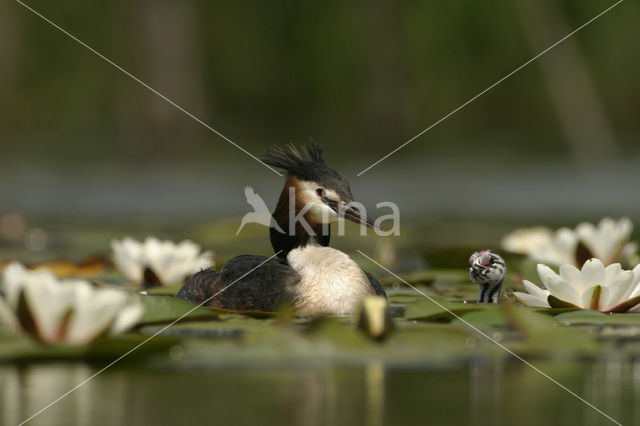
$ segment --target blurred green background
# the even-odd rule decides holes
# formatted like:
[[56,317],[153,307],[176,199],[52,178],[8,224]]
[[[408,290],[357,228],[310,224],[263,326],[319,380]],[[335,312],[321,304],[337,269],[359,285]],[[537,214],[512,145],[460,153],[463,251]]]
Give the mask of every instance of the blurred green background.
[[[459,224],[504,224],[505,228],[537,222],[572,225],[579,220],[595,220],[604,215],[640,215],[640,194],[636,187],[640,157],[638,141],[640,100],[639,3],[626,1],[358,178],[358,173],[614,3],[607,1],[514,0],[485,3],[468,0],[437,2],[375,0],[370,2],[136,1],[49,2],[32,0],[29,5],[252,153],[259,154],[270,144],[320,142],[326,149],[326,158],[350,179],[355,196],[377,214],[375,204],[386,199],[400,205],[403,222],[459,231]],[[150,229],[167,229],[240,216],[248,211],[242,188],[251,184],[272,208],[282,179],[14,1],[0,3],[0,141],[0,215],[16,211],[32,224],[144,224]],[[482,228],[469,226],[466,235],[472,239]]]
[[[499,248],[499,238],[514,227],[539,223],[568,226],[606,216],[640,218],[640,143],[640,54],[640,4],[627,0],[361,176],[357,174],[607,8],[615,1],[586,0],[438,1],[285,1],[123,0],[61,1],[28,0],[27,4],[256,156],[272,144],[306,144],[311,138],[327,148],[325,158],[351,181],[353,193],[373,217],[390,212],[374,208],[381,201],[395,201],[402,211],[400,237],[359,237],[354,227],[331,241],[379,277],[384,273],[355,252],[359,248],[396,272],[451,267],[464,277],[469,253],[483,247]],[[14,258],[30,264],[66,257],[78,260],[95,253],[109,257],[109,240],[125,235],[191,238],[216,253],[217,266],[239,253],[272,254],[264,227],[250,223],[236,238],[240,217],[249,210],[243,190],[249,184],[273,208],[282,179],[16,2],[1,1],[0,16],[0,262]],[[355,423],[425,423],[510,424],[567,423],[604,424],[607,420],[522,364],[462,357],[448,369],[440,365],[340,369],[338,364],[316,362],[317,373],[293,364],[281,369],[209,371],[197,364],[148,364],[135,370],[113,369],[33,423],[52,424],[183,421],[186,417],[286,424]],[[537,366],[624,423],[639,423],[637,347],[623,355],[616,345],[607,359],[585,364],[559,358]],[[0,421],[16,423],[95,371],[92,367],[48,365],[0,368]],[[442,339],[433,339],[428,350],[447,350]],[[207,360],[217,353],[208,347],[199,353]],[[469,353],[466,339],[454,348]],[[460,282],[471,293],[476,285]]]

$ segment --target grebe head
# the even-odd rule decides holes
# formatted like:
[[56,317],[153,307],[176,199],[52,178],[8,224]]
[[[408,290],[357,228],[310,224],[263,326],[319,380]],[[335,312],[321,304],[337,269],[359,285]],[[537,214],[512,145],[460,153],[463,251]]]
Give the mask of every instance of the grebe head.
[[469,262],[469,274],[471,281],[480,286],[480,291],[478,301],[480,303],[496,303],[506,274],[506,268],[504,260],[496,253],[490,250],[475,251],[470,257]]
[[290,195],[294,194],[295,204],[294,208],[296,213],[304,212],[304,217],[311,226],[321,225],[336,221],[338,217],[342,217],[353,222],[360,223],[368,227],[375,228],[376,226],[372,220],[363,215],[354,200],[349,183],[339,172],[326,164],[322,158],[323,149],[314,142],[302,148],[306,158],[291,144],[284,148],[276,146],[271,147],[261,158],[266,164],[280,169],[286,172],[287,178],[283,192],[273,217],[284,214],[283,203],[285,200],[288,214]]

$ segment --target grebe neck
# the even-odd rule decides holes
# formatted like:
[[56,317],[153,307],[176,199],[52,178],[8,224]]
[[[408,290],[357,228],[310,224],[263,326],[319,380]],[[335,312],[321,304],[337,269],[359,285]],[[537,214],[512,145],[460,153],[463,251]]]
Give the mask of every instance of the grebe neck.
[[[330,225],[315,222],[310,215],[305,214],[302,218],[299,218],[299,212],[303,211],[304,205],[297,196],[299,192],[297,189],[298,179],[293,176],[288,176],[275,209],[272,215],[275,221],[284,232],[283,234],[273,227],[270,228],[270,239],[274,252],[280,252],[278,256],[286,259],[288,253],[293,249],[311,244],[322,246],[328,246],[330,239]],[[298,218],[293,225],[290,222],[292,218],[290,212],[289,204],[291,187],[295,192],[294,220]],[[309,230],[301,223],[300,219],[304,219],[313,232],[309,234]]]

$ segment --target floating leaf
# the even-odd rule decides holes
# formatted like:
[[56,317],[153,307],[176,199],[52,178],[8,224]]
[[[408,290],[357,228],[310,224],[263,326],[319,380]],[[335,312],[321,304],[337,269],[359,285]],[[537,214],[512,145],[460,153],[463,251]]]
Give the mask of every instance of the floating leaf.
[[[509,347],[519,352],[547,356],[555,354],[577,355],[596,351],[599,347],[590,337],[576,329],[565,327],[558,327],[555,319],[547,315],[541,314],[530,308],[506,304],[502,306],[510,328],[517,330],[524,336],[523,342],[512,343]],[[572,315],[572,313],[566,313],[565,315]]]
[[534,308],[533,310],[536,312],[544,314],[551,316],[555,316],[561,314],[569,312],[573,312],[577,310],[581,310],[581,308],[575,307],[570,307],[566,308]]
[[476,326],[483,326],[502,327],[506,325],[507,321],[503,311],[496,309],[488,309],[486,310],[474,311],[462,314],[460,319],[454,319],[453,322],[463,322],[462,320]]
[[88,345],[48,345],[39,343],[23,335],[19,335],[3,339],[0,345],[0,363],[4,362],[25,363],[47,360],[83,360],[109,362],[118,358],[132,349],[137,348],[127,356],[128,360],[146,356],[151,353],[166,349],[177,343],[178,339],[174,337],[158,336],[148,340],[149,336],[131,333],[107,338],[101,338]]
[[196,321],[182,322],[175,324],[168,328],[164,329],[167,326],[159,325],[150,325],[142,327],[140,331],[147,334],[153,334],[162,330],[161,335],[170,335],[184,337],[188,336],[209,337],[232,337],[251,332],[265,331],[272,327],[272,323],[267,321],[261,321],[246,317],[230,317],[219,321]]
[[170,296],[152,295],[137,295],[144,306],[145,312],[139,323],[140,324],[169,323],[176,320],[180,317],[180,321],[199,320],[214,320],[219,317],[204,307],[198,307],[194,304],[190,302]]
[[263,319],[268,318],[274,318],[279,316],[282,314],[279,312],[251,311],[231,310],[220,308],[205,306],[204,308],[210,312],[221,315],[233,315],[231,316],[240,315],[245,316],[253,318]]
[[147,294],[152,295],[168,295],[175,296],[179,291],[182,288],[183,284],[175,284],[177,285],[157,286],[148,288],[144,290]]
[[497,305],[472,303],[460,303],[450,302],[441,297],[435,296],[430,296],[432,299],[424,298],[408,305],[405,311],[405,318],[412,320],[426,320],[430,321],[441,320],[449,320],[462,314],[474,311],[490,309],[494,309]]
[[611,314],[588,310],[580,310],[562,314],[556,316],[555,319],[566,325],[600,325],[604,326],[608,325],[615,326],[640,326],[640,313],[623,313]]

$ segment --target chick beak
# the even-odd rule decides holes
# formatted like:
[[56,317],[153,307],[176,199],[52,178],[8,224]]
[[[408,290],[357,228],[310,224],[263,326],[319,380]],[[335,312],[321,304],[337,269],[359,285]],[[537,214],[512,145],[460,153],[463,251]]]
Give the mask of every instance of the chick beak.
[[476,262],[475,262],[470,266],[469,270],[477,273],[483,270],[484,268],[482,265]]

